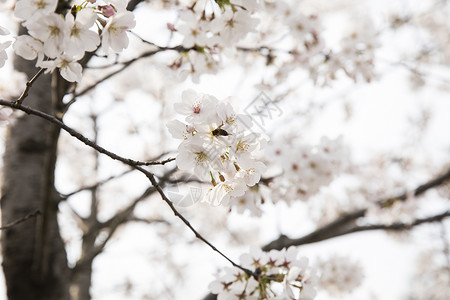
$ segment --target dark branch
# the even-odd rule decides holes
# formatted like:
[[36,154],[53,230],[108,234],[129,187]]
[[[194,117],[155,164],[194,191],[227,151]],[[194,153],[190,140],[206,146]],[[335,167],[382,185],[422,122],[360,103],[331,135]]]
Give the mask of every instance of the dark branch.
[[[262,248],[266,251],[273,249],[280,249],[294,245],[300,245],[313,243],[340,236],[358,231],[355,221],[359,218],[364,216],[367,210],[368,209],[361,209],[350,213],[344,214],[334,221],[300,238],[292,239],[284,235],[282,235],[277,239],[269,243]],[[418,196],[430,189],[438,186],[450,180],[450,169],[443,174],[421,185],[414,190],[413,195]],[[378,202],[381,207],[384,207],[396,201],[402,201],[406,200],[408,195],[406,192],[398,196],[382,200]]]

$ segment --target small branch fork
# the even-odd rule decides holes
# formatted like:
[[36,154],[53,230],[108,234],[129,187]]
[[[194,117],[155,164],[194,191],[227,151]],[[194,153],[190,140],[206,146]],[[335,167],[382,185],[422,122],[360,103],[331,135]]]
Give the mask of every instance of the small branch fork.
[[28,93],[31,88],[33,84],[40,76],[45,70],[46,69],[42,68],[33,76],[33,78],[26,82],[26,87],[20,96],[14,103],[15,106],[20,106],[24,100],[28,95]]
[[[60,120],[50,115],[26,106],[0,99],[0,105],[8,106],[9,107],[20,110],[30,115],[34,115],[50,122],[71,135],[86,145],[107,156],[114,160],[117,160],[139,171],[145,175],[160,195],[163,200],[167,203],[174,214],[176,216],[194,233],[195,237],[199,239],[206,244],[212,249],[218,253],[228,261],[235,267],[240,269],[250,276],[254,276],[252,271],[237,264],[229,258],[201,235],[190,223],[186,218],[177,211],[172,202],[167,197],[161,187],[158,183],[153,173],[143,168],[142,165],[149,165],[152,163],[144,163],[123,157],[109,151],[95,143],[65,124]],[[162,164],[169,162],[167,160]]]
[[0,227],[0,230],[6,230],[11,228],[17,225],[30,219],[39,216],[37,215],[41,215],[41,212],[38,210],[33,211],[35,212],[30,213],[24,217],[14,221],[2,227]]

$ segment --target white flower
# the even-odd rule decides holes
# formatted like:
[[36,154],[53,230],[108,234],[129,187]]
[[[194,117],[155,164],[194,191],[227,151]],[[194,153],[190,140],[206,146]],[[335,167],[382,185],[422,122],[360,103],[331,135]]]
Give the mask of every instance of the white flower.
[[28,24],[29,34],[34,37],[44,42],[44,52],[47,56],[51,58],[55,58],[60,55],[63,49],[64,44],[64,40],[68,32],[68,28],[62,16],[56,13],[48,14],[45,18],[40,18]]
[[64,55],[63,57],[57,58],[56,63],[56,64],[60,70],[60,73],[63,78],[70,82],[80,82],[82,78],[82,68],[80,64],[75,60],[75,61]]
[[250,211],[251,215],[258,217],[261,217],[262,213],[262,209],[260,207],[263,202],[263,197],[260,191],[261,187],[256,185],[247,190],[242,197],[233,197],[230,201],[230,207],[239,214],[243,214],[246,210]]
[[134,13],[127,11],[123,11],[125,12],[118,13],[108,19],[107,23],[102,32],[102,44],[106,52],[110,46],[114,51],[119,52],[126,48],[129,42],[128,37],[126,31],[131,29],[135,27]]
[[234,12],[228,8],[225,13],[215,18],[211,23],[211,27],[212,31],[220,35],[221,39],[220,41],[226,46],[230,46],[234,44],[246,36],[250,32],[255,30],[258,23],[258,20],[250,16],[249,13],[241,10]]
[[67,55],[63,55],[54,60],[49,60],[38,62],[37,66],[47,69],[46,73],[53,72],[56,68],[60,68],[60,73],[63,78],[70,82],[77,82],[81,81],[82,75],[82,67],[77,61]]
[[15,16],[22,19],[27,20],[27,23],[40,18],[51,13],[55,10],[57,6],[58,0],[18,0],[15,6],[14,12]]
[[204,122],[208,122],[211,116],[215,114],[213,107],[219,101],[214,97],[209,95],[201,94],[196,93],[194,90],[185,90],[182,94],[182,102],[174,104],[175,111],[179,113],[187,116],[186,121],[194,123]]
[[265,164],[259,161],[248,159],[250,160],[241,160],[240,163],[239,167],[241,168],[240,173],[241,171],[244,182],[249,186],[252,186],[259,182],[261,177],[261,175],[266,169],[266,168]]
[[[216,74],[219,69],[219,62],[215,60],[212,56],[206,53],[202,53],[197,51],[192,50],[188,52],[188,57],[191,67],[190,65],[189,73],[193,82],[195,83],[199,83],[199,79],[201,75],[206,74]],[[186,72],[188,70],[182,70]]]
[[177,166],[182,170],[192,171],[201,179],[206,180],[210,180],[210,169],[219,169],[220,159],[220,155],[223,153],[216,153],[210,149],[205,148],[201,145],[192,142],[187,144],[181,144],[179,148],[179,153],[176,159]]
[[364,277],[363,270],[360,264],[355,261],[353,261],[347,256],[339,255],[335,255],[327,259],[319,260],[317,267],[321,273],[319,284],[320,288],[326,291],[333,296],[340,296],[347,293],[350,293],[361,285]]
[[194,126],[186,124],[177,120],[172,120],[166,124],[167,128],[174,138],[179,139],[187,140],[188,139],[194,135],[196,131]]
[[241,164],[241,159],[248,159],[252,154],[255,150],[259,149],[259,138],[258,134],[254,133],[247,134],[246,132],[242,132],[234,138],[232,146],[230,150],[236,157],[238,161],[238,164]]
[[221,180],[212,188],[208,191],[203,201],[215,206],[222,204],[229,204],[231,197],[239,197],[243,196],[247,188],[244,182],[240,178],[235,177],[228,179],[226,179],[222,182]]
[[307,264],[302,268],[295,266],[293,266],[289,271],[285,277],[284,283],[285,287],[285,292],[289,299],[312,300],[316,296],[316,292],[313,286],[314,280],[310,280],[310,275],[306,273]]
[[76,18],[69,12],[67,13],[66,18],[66,25],[69,29],[69,33],[64,41],[64,49],[66,54],[70,56],[77,57],[82,57],[85,51],[91,51],[95,50],[100,42],[100,38],[98,34],[88,29],[95,23],[97,16],[94,10],[89,8],[85,8],[77,13]]
[[8,57],[6,52],[5,49],[9,47],[11,43],[11,41],[7,41],[7,42],[0,43],[0,68],[4,66],[6,61]]
[[207,40],[205,27],[208,23],[204,21],[198,20],[196,14],[190,10],[185,10],[180,13],[180,18],[183,22],[183,24],[177,28],[177,32],[183,35],[184,37],[182,44],[184,47],[189,48],[193,47],[195,45],[201,46],[205,46]]
[[110,0],[106,3],[112,4],[118,13],[125,12],[127,7],[128,1],[126,0]]
[[40,41],[28,35],[22,35],[18,37],[17,36],[16,40],[13,45],[13,48],[16,54],[24,58],[24,59],[31,60],[35,59],[37,56],[41,56],[43,58],[44,54],[43,53],[43,43]]

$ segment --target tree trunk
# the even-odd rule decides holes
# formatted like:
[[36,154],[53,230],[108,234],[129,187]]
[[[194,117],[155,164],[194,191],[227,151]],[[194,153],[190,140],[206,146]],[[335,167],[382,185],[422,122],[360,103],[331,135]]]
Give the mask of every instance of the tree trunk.
[[[60,235],[57,221],[58,205],[58,199],[54,185],[54,177],[59,129],[44,120],[34,116],[23,115],[16,120],[9,130],[5,148],[1,205],[2,221],[3,225],[22,218],[37,209],[41,212],[40,216],[24,222],[2,232],[1,242],[3,258],[3,268],[5,276],[8,300],[69,300],[69,271],[64,244]],[[56,79],[52,85],[51,75],[41,75],[30,90],[29,95],[23,103],[44,112],[55,115],[57,106],[60,100],[54,91],[58,91],[57,85],[61,84]],[[15,62],[16,69],[26,73],[30,79],[37,71],[33,63],[16,57]]]

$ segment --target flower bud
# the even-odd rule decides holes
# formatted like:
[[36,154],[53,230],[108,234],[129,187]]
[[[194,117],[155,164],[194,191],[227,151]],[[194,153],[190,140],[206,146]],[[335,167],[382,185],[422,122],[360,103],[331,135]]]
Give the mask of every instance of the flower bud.
[[105,17],[109,17],[113,16],[116,12],[114,8],[111,4],[107,5],[99,5],[98,8],[102,13]]

